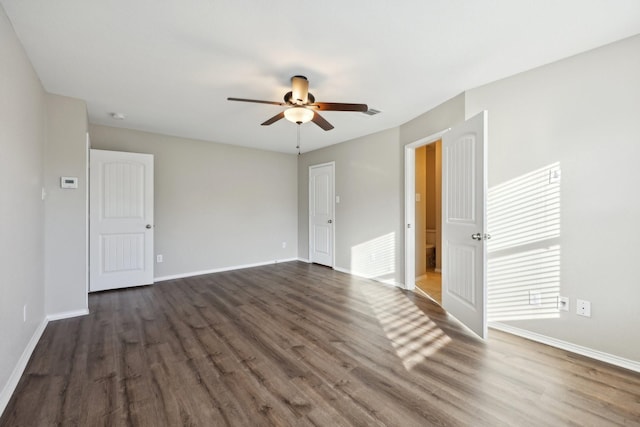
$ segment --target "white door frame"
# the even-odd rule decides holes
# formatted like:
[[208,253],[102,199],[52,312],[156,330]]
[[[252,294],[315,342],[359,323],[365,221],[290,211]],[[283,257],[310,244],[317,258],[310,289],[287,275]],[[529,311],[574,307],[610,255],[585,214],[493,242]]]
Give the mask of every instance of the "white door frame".
[[331,268],[335,268],[335,231],[336,227],[335,208],[335,193],[335,161],[318,164],[308,166],[308,176],[307,174],[308,182],[308,252],[309,262],[312,262],[312,231],[311,208],[311,185],[310,174],[312,169],[320,167],[331,166],[332,170],[332,186],[331,215],[332,219],[331,236]]
[[85,231],[86,235],[85,242],[85,259],[86,267],[85,274],[86,302],[86,306],[88,310],[89,304],[90,280],[90,203],[89,205],[90,197],[90,153],[91,147],[90,136],[88,132],[86,132],[86,147],[85,162],[86,166],[85,175],[85,181],[86,185],[85,192]]
[[444,134],[448,132],[450,128],[443,130],[405,145],[405,222],[404,226],[405,230],[405,289],[410,290],[415,290],[415,188],[415,150],[420,147],[433,143],[441,139]]

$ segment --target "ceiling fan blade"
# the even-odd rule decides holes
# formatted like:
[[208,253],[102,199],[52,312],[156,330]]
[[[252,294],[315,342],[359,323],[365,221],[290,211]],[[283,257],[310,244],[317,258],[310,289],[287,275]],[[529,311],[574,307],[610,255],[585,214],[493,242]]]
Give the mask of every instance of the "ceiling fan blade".
[[288,104],[286,104],[281,102],[270,101],[258,100],[250,99],[238,98],[228,97],[227,100],[232,101],[248,102],[252,103],[256,103],[267,104],[283,106]]
[[280,112],[280,113],[274,116],[261,124],[263,126],[265,126],[270,125],[283,118],[284,118],[284,112]]
[[366,104],[346,103],[315,102],[315,103],[308,106],[314,108],[316,108],[321,111],[349,111],[364,112],[368,111],[368,107]]
[[306,104],[308,101],[308,91],[309,83],[306,77],[298,75],[291,78],[292,88],[292,99],[293,103],[298,104]]
[[325,119],[316,112],[314,112],[314,117],[313,115],[312,121],[324,130],[328,131],[334,128],[334,126],[332,125]]

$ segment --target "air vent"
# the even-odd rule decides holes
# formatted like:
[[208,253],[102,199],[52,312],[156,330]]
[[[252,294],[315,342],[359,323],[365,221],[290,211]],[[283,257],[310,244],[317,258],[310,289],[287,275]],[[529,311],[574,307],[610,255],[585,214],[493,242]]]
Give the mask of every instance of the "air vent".
[[362,113],[371,116],[375,115],[380,113],[381,111],[374,109],[370,108],[366,111]]

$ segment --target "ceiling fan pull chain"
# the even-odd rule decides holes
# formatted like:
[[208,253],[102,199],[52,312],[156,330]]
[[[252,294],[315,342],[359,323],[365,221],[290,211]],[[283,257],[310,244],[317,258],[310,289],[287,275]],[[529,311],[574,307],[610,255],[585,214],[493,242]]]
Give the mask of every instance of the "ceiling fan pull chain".
[[298,151],[298,155],[300,155],[301,154],[300,149],[300,127],[301,123],[297,123],[297,144],[296,148]]

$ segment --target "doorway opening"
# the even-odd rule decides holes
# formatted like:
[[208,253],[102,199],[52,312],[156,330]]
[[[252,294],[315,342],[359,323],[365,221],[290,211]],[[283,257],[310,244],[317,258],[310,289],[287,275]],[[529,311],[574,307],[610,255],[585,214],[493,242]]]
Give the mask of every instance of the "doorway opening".
[[442,299],[441,260],[442,249],[441,216],[442,186],[441,182],[442,160],[442,143],[440,139],[415,148],[415,283],[417,288],[441,305]]
[[[422,284],[423,275],[427,273],[426,268],[430,263],[428,257],[433,257],[433,270],[431,275],[426,277],[434,279],[432,294],[442,293],[442,281],[439,270],[441,263],[442,234],[437,232],[432,233],[430,228],[429,238],[433,247],[428,249],[433,255],[427,255],[426,215],[421,215],[416,211],[426,205],[422,200],[425,194],[426,186],[426,152],[427,148],[439,151],[439,155],[434,152],[434,169],[435,165],[435,159],[440,158],[439,165],[440,171],[434,171],[433,178],[439,180],[437,184],[440,188],[440,198],[442,195],[441,184],[442,148],[442,136],[451,130],[449,128],[413,142],[405,146],[405,265],[405,288],[409,290],[415,290],[417,282]],[[432,226],[441,228],[441,209],[435,209]],[[424,150],[424,159],[422,172],[416,170],[418,158],[422,158],[419,150]],[[437,204],[434,187],[433,201]],[[439,301],[435,298],[432,298],[442,304],[441,296]],[[417,203],[416,197],[422,201]],[[422,178],[417,177],[422,174]]]

